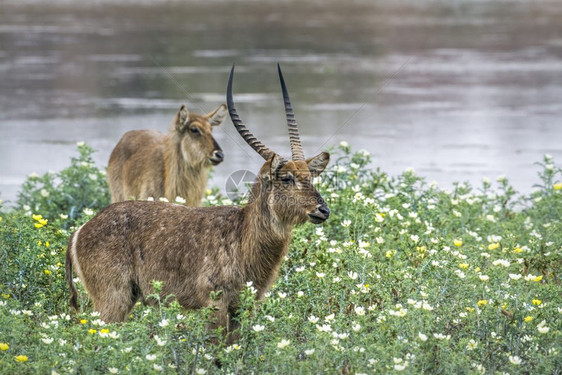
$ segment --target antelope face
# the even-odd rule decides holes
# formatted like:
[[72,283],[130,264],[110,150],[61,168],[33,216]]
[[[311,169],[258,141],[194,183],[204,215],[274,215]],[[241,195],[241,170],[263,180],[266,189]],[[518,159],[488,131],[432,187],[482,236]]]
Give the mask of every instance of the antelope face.
[[311,159],[305,159],[295,118],[284,79],[281,70],[278,64],[278,72],[284,101],[292,155],[291,161],[284,159],[267,147],[250,132],[240,118],[235,108],[232,93],[234,65],[231,70],[227,86],[227,106],[232,121],[236,129],[246,142],[261,156],[266,160],[259,173],[258,180],[253,189],[251,199],[264,198],[269,210],[280,221],[294,224],[303,223],[309,221],[315,224],[319,224],[327,220],[330,214],[330,210],[312,184],[312,178],[318,176],[325,168],[329,161],[329,153],[323,152]]
[[180,139],[182,154],[186,162],[192,165],[201,165],[208,166],[220,164],[224,160],[224,155],[222,150],[212,135],[212,127],[220,125],[225,119],[227,112],[225,104],[221,104],[218,108],[206,115],[199,115],[188,111],[186,107],[182,105],[175,119],[175,128]]
[[329,153],[323,152],[314,157],[306,160],[285,160],[276,154],[262,169],[261,178],[266,187],[267,200],[271,211],[275,213],[280,220],[299,224],[308,221],[318,225],[329,218],[330,210],[312,183],[312,179],[320,174],[325,168],[329,161]]

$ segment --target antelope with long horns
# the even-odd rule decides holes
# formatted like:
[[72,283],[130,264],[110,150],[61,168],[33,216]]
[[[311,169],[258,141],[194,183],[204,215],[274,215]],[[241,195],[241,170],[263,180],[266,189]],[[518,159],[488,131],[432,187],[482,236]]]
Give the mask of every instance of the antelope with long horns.
[[130,199],[165,198],[172,202],[179,196],[186,200],[185,205],[198,206],[204,196],[207,182],[207,172],[209,168],[222,162],[224,157],[222,150],[212,135],[212,127],[220,125],[224,120],[227,113],[225,104],[221,104],[218,108],[206,115],[199,115],[189,111],[182,105],[175,118],[167,135],[154,130],[135,130],[126,132],[112,151],[107,168],[107,177],[113,203]]
[[[252,188],[250,198],[246,206],[190,207],[161,202],[129,201],[112,204],[74,232],[70,239],[66,256],[66,275],[70,290],[70,304],[77,309],[77,293],[72,277],[72,268],[82,281],[102,319],[107,322],[124,321],[137,300],[148,302],[145,297],[153,292],[151,280],[163,281],[162,295],[173,295],[184,308],[217,307],[216,324],[226,327],[228,332],[235,328],[234,316],[239,305],[239,294],[249,280],[257,290],[257,298],[262,298],[275,280],[282,262],[289,249],[293,226],[309,222],[320,224],[329,218],[330,210],[311,182],[312,177],[319,175],[329,162],[329,154],[325,152],[309,159],[304,158],[297,126],[281,70],[278,66],[290,136],[292,159],[288,160],[278,155],[253,136],[237,114],[232,97],[233,66],[229,77],[227,89],[227,105],[232,122],[247,144],[265,159]],[[209,297],[212,291],[221,292],[214,301]]]

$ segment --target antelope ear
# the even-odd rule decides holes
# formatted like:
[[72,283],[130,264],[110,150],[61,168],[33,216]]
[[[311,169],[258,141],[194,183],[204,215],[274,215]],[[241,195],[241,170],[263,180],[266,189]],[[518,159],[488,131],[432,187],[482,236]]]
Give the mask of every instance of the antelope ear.
[[211,126],[216,126],[221,125],[224,120],[225,120],[227,113],[227,108],[225,104],[223,102],[218,108],[206,115],[205,114],[205,118],[210,122]]
[[329,162],[330,154],[326,152],[323,152],[315,156],[306,160],[306,162],[313,177],[320,175],[324,170]]
[[189,113],[185,105],[182,105],[179,110],[175,117],[174,122],[176,130],[181,133],[184,131],[188,121],[189,117]]
[[265,163],[260,172],[260,174],[263,179],[268,181],[274,179],[274,177],[279,168],[281,168],[286,162],[282,157],[275,153],[274,156],[270,160]]

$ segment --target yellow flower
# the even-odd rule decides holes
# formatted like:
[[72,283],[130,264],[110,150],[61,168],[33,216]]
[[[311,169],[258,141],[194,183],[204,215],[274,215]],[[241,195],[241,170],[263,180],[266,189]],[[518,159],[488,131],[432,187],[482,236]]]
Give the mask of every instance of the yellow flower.
[[97,331],[94,329],[90,329],[87,331],[91,334],[95,334]]
[[86,324],[87,322],[87,320],[85,319],[81,319],[80,322],[80,324]]
[[480,272],[481,270],[481,268],[480,267],[476,267],[475,270],[475,272]]
[[463,245],[463,244],[462,240],[458,239],[455,239],[453,242],[455,246],[459,247]]
[[388,250],[385,255],[386,257],[390,259],[392,256],[392,251],[390,250]]
[[534,281],[539,282],[542,280],[543,276],[544,275],[541,275],[536,277],[532,280]]
[[44,272],[45,275],[50,275],[52,272],[49,270],[45,269]]
[[0,223],[3,219],[0,215]]
[[460,265],[459,263],[459,268],[463,269],[467,269],[469,266],[469,264],[465,263],[461,263]]
[[479,300],[477,303],[478,307],[479,305],[480,307],[488,304],[488,301],[486,300]]
[[553,185],[553,189],[556,190],[562,190],[562,182],[558,182],[560,183],[556,183]]
[[492,243],[488,245],[488,249],[491,250],[495,250],[499,248],[500,244],[498,243]]
[[6,299],[8,299],[12,296],[8,293],[6,294],[2,294],[2,297]]
[[109,333],[109,329],[102,329],[101,328],[100,333]]
[[473,312],[475,309],[471,307],[466,307],[466,310],[469,312]]
[[38,220],[39,224],[46,225],[48,223],[48,219],[42,219]]
[[532,302],[533,305],[537,305],[537,306],[541,305],[542,301],[538,299],[533,299]]
[[517,247],[513,249],[513,252],[518,253],[524,252],[523,251],[523,249],[518,247]]
[[39,229],[40,227],[41,229],[44,225],[39,223],[35,223],[34,226]]
[[9,349],[9,345],[6,343],[0,343],[0,350],[5,351]]
[[34,214],[33,216],[32,214],[32,218],[37,221],[38,221],[43,218],[42,215],[38,215]]
[[45,244],[45,247],[49,247],[50,245],[51,244],[47,241]]
[[533,317],[531,316],[526,316],[524,319],[525,322],[531,322],[533,319]]
[[16,356],[15,357],[15,361],[18,362],[23,362],[21,363],[28,361],[28,357],[24,355],[18,355]]

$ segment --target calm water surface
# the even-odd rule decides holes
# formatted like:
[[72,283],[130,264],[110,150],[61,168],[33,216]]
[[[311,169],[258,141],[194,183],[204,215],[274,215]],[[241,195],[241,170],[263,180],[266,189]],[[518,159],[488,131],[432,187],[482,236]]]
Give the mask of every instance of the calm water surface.
[[[210,111],[223,101],[230,64],[237,63],[234,92],[239,112],[252,131],[273,149],[287,156],[289,148],[275,63],[282,63],[308,157],[343,140],[373,153],[375,165],[394,175],[409,167],[446,187],[458,180],[479,184],[482,177],[506,174],[519,191],[529,192],[537,180],[535,163],[547,152],[562,163],[562,9],[557,2],[381,1],[332,1],[264,2],[244,1],[136,2],[106,1],[77,5],[70,1],[6,1],[0,7],[0,198],[13,201],[26,175],[61,169],[68,165],[77,141],[85,141],[98,150],[95,157],[98,166],[105,166],[111,150],[125,130],[151,128],[165,131],[182,103],[198,112]],[[214,132],[227,157],[217,168],[210,184],[222,187],[227,176],[237,169],[257,170],[263,160],[244,144],[228,120]]]

